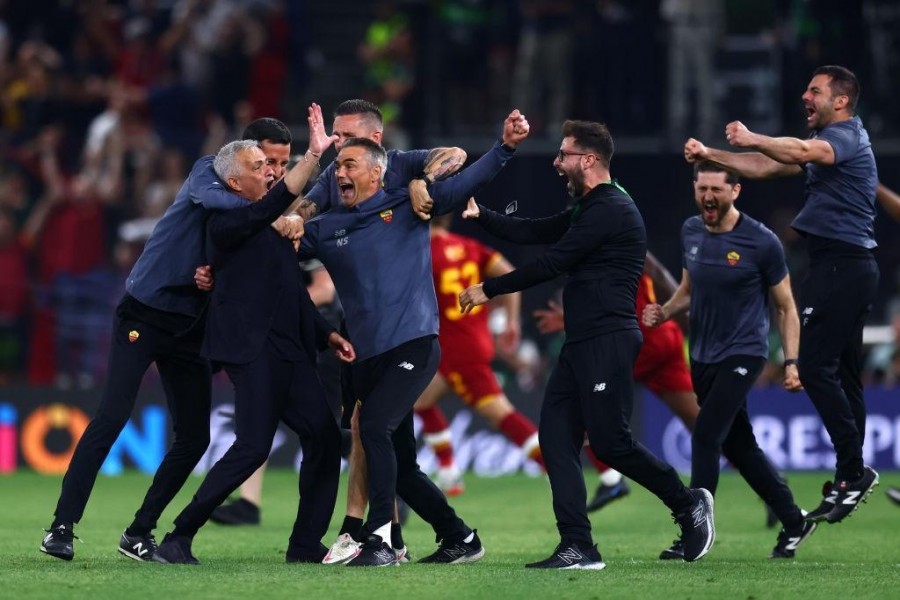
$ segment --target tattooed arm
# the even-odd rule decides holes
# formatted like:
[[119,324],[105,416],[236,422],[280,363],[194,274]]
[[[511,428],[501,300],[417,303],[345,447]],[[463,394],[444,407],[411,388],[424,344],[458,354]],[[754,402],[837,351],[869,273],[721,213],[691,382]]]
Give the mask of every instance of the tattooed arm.
[[453,147],[449,148],[436,148],[429,151],[426,157],[424,169],[424,177],[420,179],[415,179],[409,183],[410,198],[414,212],[423,220],[427,220],[431,218],[430,214],[433,207],[433,202],[426,188],[426,183],[433,183],[457,172],[466,161],[467,153],[460,148]]

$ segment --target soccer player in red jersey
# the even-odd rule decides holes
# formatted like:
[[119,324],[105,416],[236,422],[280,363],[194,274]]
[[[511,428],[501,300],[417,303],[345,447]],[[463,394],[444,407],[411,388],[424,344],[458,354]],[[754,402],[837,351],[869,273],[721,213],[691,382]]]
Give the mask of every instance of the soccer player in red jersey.
[[[499,276],[512,270],[510,263],[499,253],[474,239],[449,232],[452,215],[432,218],[431,243],[434,285],[438,301],[440,325],[439,340],[442,356],[438,371],[415,405],[415,412],[422,418],[424,439],[435,452],[439,465],[436,483],[448,495],[457,495],[463,492],[461,473],[454,460],[452,443],[446,417],[437,405],[440,399],[452,391],[522,450],[525,455],[543,466],[535,424],[516,409],[503,392],[491,368],[495,350],[493,337],[488,325],[489,311],[480,305],[467,314],[460,311],[458,294],[471,285],[482,281],[484,276]],[[506,330],[499,336],[499,342],[509,349],[516,349],[520,335],[520,293],[501,296],[507,313]]]

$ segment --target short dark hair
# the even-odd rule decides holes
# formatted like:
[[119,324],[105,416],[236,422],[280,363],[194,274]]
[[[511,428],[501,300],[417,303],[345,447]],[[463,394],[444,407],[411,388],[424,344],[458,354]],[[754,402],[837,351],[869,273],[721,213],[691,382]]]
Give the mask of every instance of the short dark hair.
[[697,181],[699,173],[704,172],[721,173],[725,173],[725,182],[733,186],[740,182],[739,177],[735,172],[724,167],[716,163],[709,161],[702,161],[695,164],[693,171],[693,180]]
[[858,80],[855,74],[847,68],[837,65],[827,65],[818,67],[814,72],[812,76],[823,75],[827,75],[831,77],[830,85],[832,96],[839,95],[844,95],[848,96],[848,111],[852,116],[855,112],[860,93],[860,88]]
[[281,121],[277,119],[267,117],[263,117],[254,121],[247,125],[242,134],[242,140],[254,140],[258,142],[268,141],[275,144],[283,144],[290,145],[292,142],[292,136],[288,127]]
[[563,125],[563,137],[573,137],[575,145],[582,149],[589,150],[597,154],[602,165],[608,169],[614,152],[614,145],[612,137],[605,123],[575,120],[566,120]]
[[333,117],[353,115],[361,115],[368,116],[376,122],[379,128],[383,128],[383,116],[381,111],[378,106],[371,102],[363,99],[351,99],[341,103],[334,109]]

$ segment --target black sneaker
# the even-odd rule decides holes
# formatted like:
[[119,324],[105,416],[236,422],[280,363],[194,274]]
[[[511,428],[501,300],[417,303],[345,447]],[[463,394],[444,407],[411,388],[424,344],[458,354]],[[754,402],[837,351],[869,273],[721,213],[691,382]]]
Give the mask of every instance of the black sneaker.
[[485,555],[485,550],[477,534],[477,530],[472,531],[473,539],[468,543],[459,538],[454,541],[442,540],[438,549],[434,553],[419,560],[418,563],[462,564],[475,562],[481,559]]
[[285,559],[286,563],[321,563],[328,553],[328,548],[320,543],[319,548],[314,551],[306,549],[301,549],[295,546],[289,546],[285,554]]
[[684,548],[681,538],[674,540],[671,546],[660,553],[659,559],[664,560],[684,560]]
[[526,568],[570,570],[600,570],[606,567],[598,550],[596,544],[584,551],[576,542],[561,542],[556,548],[551,556],[541,561],[525,564]]
[[138,561],[151,561],[158,547],[154,536],[151,534],[144,536],[130,536],[124,531],[119,541],[118,551],[123,555]]
[[586,509],[589,513],[600,509],[614,500],[625,497],[630,493],[630,489],[623,477],[617,484],[610,486],[606,486],[601,482],[596,489],[593,499],[587,504]]
[[890,500],[896,504],[900,505],[900,488],[895,487],[891,486],[886,490],[886,494]]
[[879,477],[877,472],[869,466],[865,466],[861,477],[855,481],[840,481],[835,486],[838,492],[835,501],[835,505],[831,512],[825,517],[829,523],[838,523],[858,509],[861,503],[865,502],[879,482]]
[[344,564],[349,567],[377,567],[396,566],[399,564],[394,549],[387,543],[383,541],[381,537],[374,534],[368,534],[364,539],[363,544],[359,553],[349,561]]
[[816,522],[823,521],[834,508],[838,492],[831,481],[824,481],[822,488],[822,494],[823,498],[818,507],[806,514],[805,519],[809,521]]
[[73,540],[78,538],[74,534],[71,525],[62,524],[54,528],[46,530],[47,534],[43,539],[41,543],[40,550],[45,553],[57,558],[68,561],[72,560],[74,556]]
[[690,508],[681,513],[672,516],[681,529],[680,539],[683,546],[683,559],[689,562],[697,560],[704,556],[712,547],[715,537],[714,512],[714,503],[712,495],[705,488],[689,489],[693,501]]
[[184,536],[174,536],[168,532],[154,553],[152,560],[156,562],[168,564],[182,564],[199,565],[200,563],[192,554],[191,550],[192,538]]
[[815,521],[804,520],[798,527],[789,531],[782,528],[778,536],[776,545],[772,551],[770,558],[794,558],[797,547],[803,542],[811,536],[816,529],[818,525]]
[[225,525],[260,525],[260,508],[251,502],[240,498],[228,504],[221,505],[214,510],[210,516],[210,520],[218,524]]

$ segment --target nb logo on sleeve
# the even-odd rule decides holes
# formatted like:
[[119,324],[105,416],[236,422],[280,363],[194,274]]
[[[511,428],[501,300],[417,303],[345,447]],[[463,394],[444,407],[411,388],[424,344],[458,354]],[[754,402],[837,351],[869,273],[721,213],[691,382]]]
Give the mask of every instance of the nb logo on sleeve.
[[593,388],[593,392],[601,392],[605,390],[607,385],[604,381],[603,383],[599,383],[595,384]]
[[805,307],[801,313],[804,317],[802,321],[802,325],[806,326],[811,316],[814,311],[814,307]]
[[414,365],[406,361],[402,361],[398,366],[404,369],[410,371],[414,369]]

